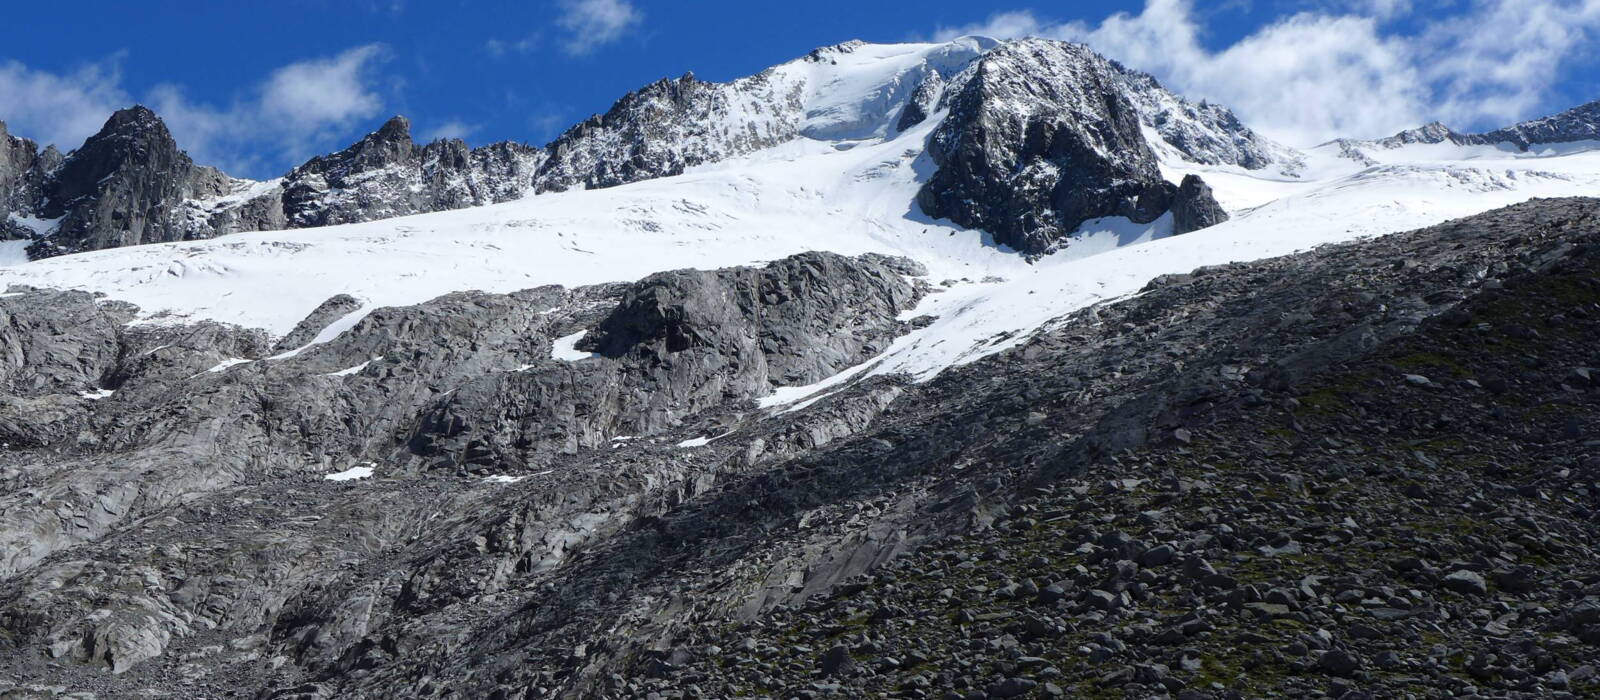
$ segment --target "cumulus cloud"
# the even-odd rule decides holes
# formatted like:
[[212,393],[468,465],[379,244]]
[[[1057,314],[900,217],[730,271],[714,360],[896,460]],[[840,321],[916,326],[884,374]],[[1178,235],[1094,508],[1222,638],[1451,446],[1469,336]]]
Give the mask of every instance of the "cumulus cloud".
[[351,120],[373,116],[381,109],[382,99],[369,87],[370,66],[383,54],[383,46],[371,44],[350,49],[332,58],[311,60],[288,65],[273,72],[261,88],[260,109],[265,118],[286,120],[302,130],[347,123]]
[[86,65],[72,72],[60,75],[33,69],[15,60],[0,63],[0,121],[5,121],[11,134],[25,136],[69,150],[98,130],[112,111],[132,101],[119,86],[121,57],[117,56],[102,62]]
[[642,21],[643,15],[629,0],[562,0],[561,12],[555,23],[568,33],[563,45],[564,50],[573,55],[581,55],[589,53],[601,46],[615,41]]
[[97,131],[112,111],[141,100],[161,115],[180,145],[199,162],[216,165],[236,174],[276,174],[270,170],[306,157],[359,123],[380,116],[384,101],[374,83],[373,69],[386,53],[383,47],[375,44],[356,47],[332,57],[312,59],[283,66],[228,105],[221,106],[193,100],[177,85],[165,84],[154,87],[139,100],[121,88],[117,58],[61,75],[33,69],[14,61],[0,65],[0,116],[14,132],[69,150]]
[[1405,0],[1363,0],[1342,11],[1309,11],[1281,17],[1228,46],[1211,50],[1200,41],[1206,30],[1189,0],[1148,0],[1141,13],[1117,13],[1096,24],[1046,21],[1027,11],[997,13],[983,23],[938,29],[940,39],[977,33],[1004,38],[1035,36],[1081,41],[1130,66],[1150,72],[1181,93],[1226,104],[1261,131],[1295,145],[1309,145],[1337,136],[1380,136],[1436,119],[1462,129],[1490,127],[1535,115],[1550,100],[1563,66],[1600,28],[1600,0],[1481,0],[1449,18],[1418,17],[1416,33],[1404,34],[1387,30],[1390,20],[1414,12]]
[[478,126],[458,120],[449,120],[425,132],[422,141],[429,142],[440,139],[464,139],[478,130]]

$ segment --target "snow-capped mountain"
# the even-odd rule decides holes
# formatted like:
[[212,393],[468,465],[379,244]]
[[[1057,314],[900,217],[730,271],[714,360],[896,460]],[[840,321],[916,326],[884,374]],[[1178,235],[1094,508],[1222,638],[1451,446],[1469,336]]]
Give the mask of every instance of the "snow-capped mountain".
[[1417,144],[1451,144],[1457,146],[1476,146],[1523,153],[1562,152],[1591,149],[1600,139],[1600,99],[1548,116],[1481,133],[1460,133],[1439,122],[1434,122],[1379,139],[1370,140],[1338,139],[1319,147],[1324,150],[1336,149],[1342,157],[1369,164],[1377,162],[1372,154],[1380,150],[1391,150]]
[[[507,142],[468,150],[459,140],[417,146],[398,117],[344,151],[314,159],[276,181],[238,181],[188,162],[147,109],[121,112],[110,129],[64,159],[14,138],[8,141],[9,220],[25,237],[3,244],[13,260],[31,250],[119,245],[139,240],[206,239],[226,230],[285,229],[158,246],[136,246],[0,269],[0,282],[93,289],[138,304],[147,318],[217,319],[282,335],[330,297],[344,293],[357,300],[350,321],[380,306],[411,304],[460,289],[507,291],[543,284],[575,285],[634,279],[663,269],[739,265],[809,250],[905,255],[954,285],[927,304],[953,311],[911,336],[876,370],[926,372],[1003,347],[982,339],[1031,329],[1081,304],[1130,292],[1155,275],[1414,227],[1536,196],[1585,193],[1600,181],[1595,155],[1576,142],[1560,155],[1451,142],[1448,130],[1434,125],[1378,142],[1337,142],[1302,153],[1260,137],[1221,106],[1185,101],[1151,79],[1074,44],[968,38],[941,44],[839,44],[728,84],[681,78],[648,85],[539,150]],[[97,235],[96,223],[118,231],[117,191],[141,192],[143,234]],[[183,175],[154,190],[116,183],[162,183],[133,156],[149,154]],[[47,197],[91,176],[98,185],[59,203]],[[164,138],[137,137],[140,147],[108,148],[132,127]],[[104,162],[114,154],[111,179],[79,163]]]
[[[1054,120],[1086,134],[1111,114],[1086,108],[1089,99],[1117,99],[1118,137],[1138,164],[1138,188],[1150,190],[1135,219],[1163,213],[1174,190],[1157,188],[1152,150],[1198,163],[1293,173],[1300,159],[1293,151],[1254,134],[1222,106],[1191,103],[1165,90],[1153,79],[1078,48],[1051,42],[1000,42],[974,36],[946,43],[878,45],[855,41],[819,49],[798,59],[728,83],[707,83],[691,75],[658,81],[620,99],[609,111],[578,124],[541,149],[509,141],[472,149],[456,139],[421,146],[411,141],[408,122],[398,116],[344,151],[314,158],[281,178],[264,182],[240,181],[188,163],[156,115],[141,107],[121,113],[73,154],[111,151],[121,155],[114,167],[128,178],[182,184],[128,198],[82,166],[57,172],[53,159],[28,141],[9,139],[19,175],[0,183],[12,203],[7,219],[13,237],[34,239],[33,257],[133,244],[208,238],[228,233],[360,222],[509,201],[533,193],[602,188],[666,176],[795,141],[853,143],[895,137],[947,105],[941,104],[1002,65],[1020,85],[1094,76],[1056,102]],[[1036,212],[1027,225],[1033,242],[1002,234],[1031,253],[1041,252],[1078,226],[1081,211],[1039,222]],[[77,215],[63,228],[59,220],[69,208],[106,208],[100,215]],[[131,137],[150,147],[120,150],[108,144]],[[1132,212],[1132,205],[1105,204],[1090,213]],[[1074,183],[1123,173],[1117,167],[1095,176],[1083,171]],[[45,181],[59,183],[57,200],[42,188]],[[71,162],[107,162],[68,154]]]
[[[688,76],[649,85],[538,150],[508,142],[469,150],[457,140],[414,145],[406,121],[397,118],[344,151],[314,159],[277,181],[235,181],[169,156],[168,160],[202,174],[208,194],[167,209],[187,225],[163,229],[167,238],[211,238],[220,230],[287,229],[158,246],[137,246],[0,269],[0,282],[93,289],[138,304],[147,318],[217,319],[284,335],[311,310],[338,293],[359,300],[353,320],[379,306],[411,304],[460,289],[507,291],[543,284],[579,285],[638,278],[663,269],[738,265],[808,250],[905,255],[928,267],[932,279],[957,282],[927,303],[957,311],[908,337],[879,369],[925,372],[1002,347],[981,338],[1027,330],[1082,304],[1130,292],[1155,275],[1211,264],[1278,254],[1330,241],[1421,226],[1534,196],[1587,193],[1600,178],[1594,154],[1580,149],[1559,158],[1485,146],[1443,148],[1430,128],[1366,149],[1383,157],[1356,161],[1337,143],[1300,153],[1261,137],[1220,106],[1186,101],[1141,75],[1071,43],[970,38],[942,44],[840,44],[730,83],[707,83]],[[3,244],[16,261],[23,247],[59,246],[59,221],[42,220],[28,202],[43,178],[12,177],[10,222],[37,228],[39,234]],[[74,173],[26,144],[8,150],[26,172]],[[138,109],[137,123],[166,134],[152,114]],[[65,160],[104,150],[94,140]],[[118,222],[115,213],[73,220]],[[101,202],[91,192],[75,207]]]
[[[1079,45],[972,38],[936,44],[839,44],[727,84],[684,77],[650,84],[544,146],[413,142],[404,118],[271,181],[242,181],[189,161],[149,110],[129,108],[67,156],[0,132],[0,210],[13,237],[0,248],[0,695],[527,698],[929,695],[942,685],[989,697],[1321,692],[1334,672],[1395,695],[1467,682],[1410,673],[1443,666],[1445,655],[1388,642],[1431,635],[1474,653],[1474,687],[1587,690],[1575,669],[1599,663],[1600,611],[1546,581],[1595,581],[1600,542],[1580,505],[1596,466],[1583,431],[1600,424],[1592,339],[1600,325],[1600,199],[1526,200],[1600,192],[1600,148],[1580,138],[1530,147],[1460,138],[1441,126],[1296,151],[1255,134],[1223,106],[1188,101]],[[1531,614],[1468,615],[1489,592]],[[1583,114],[1520,132],[1581,136]],[[1335,630],[1316,639],[1269,619]],[[1520,470],[1531,454],[1561,469]],[[1293,659],[1261,648],[1300,644]],[[1273,663],[1264,678],[1233,671]],[[1557,660],[1540,643],[1564,637]]]

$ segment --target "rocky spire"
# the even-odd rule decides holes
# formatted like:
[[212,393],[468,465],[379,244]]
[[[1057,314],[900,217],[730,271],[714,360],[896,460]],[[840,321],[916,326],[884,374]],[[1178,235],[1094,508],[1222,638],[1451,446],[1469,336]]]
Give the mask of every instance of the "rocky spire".
[[198,166],[179,148],[163,121],[151,109],[137,105],[116,111],[96,134],[71,153],[44,179],[37,209],[40,218],[61,220],[58,228],[47,238],[40,238],[29,249],[30,256],[35,257],[135,244],[177,240],[193,237],[192,228],[176,213],[189,198],[219,194],[226,189],[229,179],[214,169]]

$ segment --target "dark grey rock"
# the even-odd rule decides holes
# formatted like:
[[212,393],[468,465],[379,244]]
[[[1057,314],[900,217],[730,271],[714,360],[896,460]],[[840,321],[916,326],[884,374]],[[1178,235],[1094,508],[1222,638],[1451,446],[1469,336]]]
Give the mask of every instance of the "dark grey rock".
[[1198,230],[1227,221],[1230,217],[1215,200],[1211,189],[1199,176],[1191,174],[1184,177],[1175,194],[1170,205],[1173,216],[1174,233],[1181,234]]
[[1023,40],[1004,44],[986,54],[954,80],[946,100],[950,113],[931,136],[927,151],[938,169],[918,193],[917,202],[928,215],[992,233],[996,242],[1028,254],[1046,253],[1091,217],[1124,216],[1138,222],[1149,222],[1169,209],[1172,187],[1161,179],[1153,152],[1142,136],[1138,112],[1116,86],[1117,71],[1108,61],[1081,45],[1042,40]]
[[1470,570],[1457,570],[1445,576],[1440,582],[1443,587],[1454,592],[1466,595],[1481,595],[1487,593],[1487,585],[1482,575]]

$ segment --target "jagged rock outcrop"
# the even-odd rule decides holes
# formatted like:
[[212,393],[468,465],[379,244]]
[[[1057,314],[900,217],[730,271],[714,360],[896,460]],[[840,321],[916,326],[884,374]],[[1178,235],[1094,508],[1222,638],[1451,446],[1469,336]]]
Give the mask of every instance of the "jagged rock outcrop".
[[[5,124],[0,121],[0,239],[26,239],[35,235],[34,227],[27,224],[38,220],[32,216],[35,204],[40,200],[40,188],[44,177],[60,163],[60,154],[53,147],[41,152],[33,141],[10,135]],[[20,218],[13,220],[12,213],[18,214]]]
[[917,201],[926,214],[992,233],[996,242],[1030,255],[1047,253],[1089,219],[1116,216],[1146,224],[1169,210],[1176,188],[1162,179],[1154,153],[1142,135],[1139,111],[1119,87],[1122,73],[1107,60],[1082,45],[1043,40],[1017,40],[985,54],[952,82],[960,86],[946,98],[949,114],[931,136],[927,151],[938,169],[919,191]]
[[1172,198],[1170,208],[1173,218],[1173,233],[1180,234],[1191,232],[1221,223],[1228,220],[1229,216],[1216,201],[1209,186],[1197,175],[1189,174],[1184,177]]
[[507,201],[530,193],[545,155],[539,149],[508,141],[470,150],[460,139],[443,139],[421,147],[412,142],[409,121],[397,116],[347,149],[330,155],[316,157],[287,174],[280,185],[285,217],[291,227],[306,227],[365,221]]
[[220,171],[193,163],[179,148],[161,120],[146,107],[136,106],[116,112],[98,132],[56,166],[41,185],[41,199],[35,210],[41,219],[58,220],[49,236],[38,238],[29,248],[31,258],[118,246],[209,237],[211,231],[189,219],[186,204],[190,200],[214,198],[228,193],[235,183]]
[[547,147],[549,159],[539,176],[539,191],[606,187],[681,173],[685,168],[750,152],[796,138],[802,116],[799,85],[785,83],[769,72],[725,84],[702,82],[691,73],[675,79],[663,79],[621,98],[605,114],[593,116],[562,134]]

